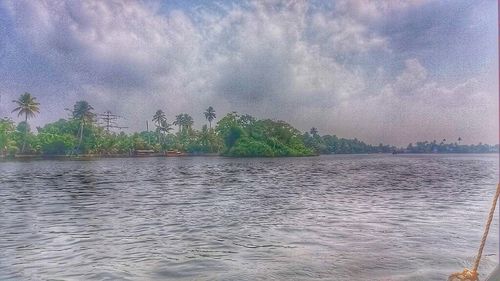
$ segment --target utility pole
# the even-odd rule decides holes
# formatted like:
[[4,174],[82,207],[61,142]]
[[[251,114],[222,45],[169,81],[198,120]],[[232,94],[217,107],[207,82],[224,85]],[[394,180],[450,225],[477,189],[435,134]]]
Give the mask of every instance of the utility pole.
[[127,127],[119,126],[117,122],[118,119],[122,118],[124,118],[120,116],[112,113],[110,110],[107,111],[101,114],[98,114],[100,119],[104,124],[103,125],[107,133],[109,133],[113,129],[120,129],[129,128]]
[[149,124],[148,120],[146,120],[146,124],[148,139],[148,145],[150,145],[150,141],[149,128]]

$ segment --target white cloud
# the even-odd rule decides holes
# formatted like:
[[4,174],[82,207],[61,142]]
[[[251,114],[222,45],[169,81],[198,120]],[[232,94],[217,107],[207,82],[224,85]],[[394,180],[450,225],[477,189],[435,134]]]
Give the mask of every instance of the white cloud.
[[396,78],[394,82],[388,85],[384,89],[384,91],[388,91],[393,94],[400,95],[413,95],[420,90],[427,79],[427,71],[420,63],[417,59],[407,59],[404,63],[405,67],[402,72]]
[[314,30],[313,35],[314,40],[321,45],[324,49],[332,51],[337,54],[352,55],[359,52],[363,53],[375,49],[387,49],[387,39],[369,30],[368,26],[365,25],[353,18],[345,16],[334,17],[330,14],[322,12],[317,12],[313,17],[311,27]]
[[429,79],[427,69],[415,58],[405,60],[403,69],[397,77],[385,85],[378,94],[365,98],[349,100],[339,106],[333,115],[333,119],[339,122],[337,131],[346,134],[354,127],[363,139],[377,139],[381,141],[403,145],[420,140],[446,139],[453,140],[466,133],[467,137],[466,141],[470,143],[488,139],[495,140],[497,129],[498,99],[495,88],[489,83],[487,77],[472,78],[459,84],[450,84],[440,83]]
[[[487,81],[471,78],[454,86],[435,80],[431,73],[416,59],[385,62],[376,61],[379,54],[393,54],[389,39],[374,28],[374,23],[397,13],[421,6],[427,1],[337,1],[334,9],[324,9],[304,1],[253,1],[228,6],[202,7],[192,11],[162,10],[160,2],[87,0],[77,1],[7,1],[3,3],[12,21],[13,31],[28,50],[48,63],[47,70],[56,69],[65,77],[58,77],[64,83],[53,85],[48,81],[44,87],[59,90],[43,92],[43,83],[38,88],[42,101],[57,101],[69,107],[78,99],[88,99],[100,112],[109,109],[128,117],[127,124],[134,130],[144,129],[144,123],[156,109],[162,108],[172,117],[182,111],[192,114],[197,122],[202,122],[202,110],[212,104],[221,116],[226,112],[235,110],[288,121],[304,130],[316,125],[326,133],[334,132],[342,136],[357,137],[373,142],[401,141],[438,132],[444,127],[452,126],[457,130],[459,121],[469,116],[474,124],[484,123],[494,108],[490,107],[481,117],[471,116],[478,112],[472,109],[492,99],[491,91],[480,86]],[[53,116],[47,111],[41,113],[41,121],[50,121],[60,117],[56,109]],[[3,92],[19,91],[25,81],[17,81],[18,88],[0,84]],[[402,72],[391,74],[385,64],[404,65]],[[418,122],[427,124],[403,139],[409,126],[416,126]],[[453,114],[454,107],[468,112],[464,115]],[[442,114],[435,109],[442,108]]]
[[399,13],[410,8],[420,6],[432,0],[401,0],[385,1],[363,0],[340,0],[336,2],[336,8],[339,12],[348,14],[359,19],[371,21],[372,20],[378,20],[384,17],[391,16],[392,13]]

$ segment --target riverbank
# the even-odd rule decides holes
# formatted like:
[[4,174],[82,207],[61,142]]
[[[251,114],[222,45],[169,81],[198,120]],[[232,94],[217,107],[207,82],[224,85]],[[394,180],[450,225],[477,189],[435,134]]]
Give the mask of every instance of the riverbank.
[[182,153],[175,155],[169,155],[165,153],[153,153],[146,155],[124,154],[92,154],[70,155],[18,155],[10,156],[0,155],[0,161],[17,160],[51,160],[80,159],[84,160],[87,159],[95,159],[118,158],[142,158],[165,157],[169,158],[188,157],[217,157],[222,155],[215,153]]
[[169,158],[204,157],[242,158],[302,158],[323,156],[336,155],[342,156],[351,155],[387,155],[400,156],[407,155],[405,156],[428,155],[479,155],[498,154],[498,152],[488,152],[474,153],[470,152],[456,153],[416,153],[404,152],[402,153],[348,153],[326,154],[319,154],[295,156],[234,156],[216,153],[180,153],[175,155],[160,153],[153,153],[146,155],[122,154],[93,154],[71,155],[20,155],[10,156],[0,155],[0,161],[13,161],[36,160],[96,160],[101,159],[124,158],[162,158],[160,157]]

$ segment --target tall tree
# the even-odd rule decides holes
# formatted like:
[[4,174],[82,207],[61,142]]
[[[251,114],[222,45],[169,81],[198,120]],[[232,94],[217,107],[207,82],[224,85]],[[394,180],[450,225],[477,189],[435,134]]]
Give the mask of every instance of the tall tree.
[[173,125],[175,125],[179,126],[179,133],[189,131],[189,130],[194,123],[193,119],[190,115],[185,113],[182,113],[176,116],[176,120],[173,123]]
[[161,110],[160,109],[156,111],[156,112],[153,116],[153,117],[152,121],[155,122],[156,126],[159,127],[160,127],[162,123],[166,121],[166,117],[165,113]]
[[77,150],[80,152],[84,132],[83,132],[85,124],[90,124],[94,121],[95,115],[95,113],[91,112],[95,109],[86,101],[79,101],[75,103],[72,113],[72,115],[75,120],[79,120],[80,124],[79,135],[78,133],[79,140]]
[[160,142],[162,138],[162,132],[161,127],[164,122],[166,123],[166,116],[164,112],[160,109],[156,111],[157,112],[153,115],[153,119],[152,120],[155,124],[156,128],[157,138],[158,142]]
[[310,134],[314,136],[316,136],[318,133],[318,129],[314,127],[313,126],[310,130]]
[[[39,105],[41,104],[36,101],[36,97],[33,97],[30,93],[26,92],[20,96],[18,100],[12,100],[18,106],[11,112],[18,112],[18,116],[24,115],[25,119],[24,121],[27,125],[28,118],[34,117],[39,111]],[[22,147],[21,152],[25,151],[27,135],[29,126],[25,126],[24,138]]]
[[160,128],[160,131],[166,134],[168,134],[168,132],[172,130],[171,124],[166,121],[168,120],[163,120],[161,124],[159,128]]
[[181,131],[181,127],[183,126],[184,122],[184,114],[178,114],[180,115],[176,115],[176,118],[174,122],[173,121],[173,125],[175,125],[179,127],[179,134]]
[[211,130],[211,122],[216,118],[216,114],[214,108],[211,106],[209,106],[204,113],[205,117],[209,123],[209,127]]
[[183,121],[183,130],[188,131],[190,131],[191,128],[194,123],[193,118],[188,114],[184,114]]
[[163,120],[160,122],[162,123],[157,126],[156,131],[158,135],[158,140],[162,145],[164,141],[164,135],[168,134],[169,131],[172,130],[171,124],[167,122],[166,118],[165,120]]

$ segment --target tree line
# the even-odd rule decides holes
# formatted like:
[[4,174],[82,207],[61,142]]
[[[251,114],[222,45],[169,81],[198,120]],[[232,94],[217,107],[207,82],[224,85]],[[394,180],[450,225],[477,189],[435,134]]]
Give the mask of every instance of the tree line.
[[69,118],[62,118],[57,121],[32,130],[28,121],[40,113],[40,103],[29,93],[24,93],[18,99],[13,101],[14,107],[12,112],[25,119],[17,124],[10,118],[0,119],[0,156],[29,155],[78,155],[89,154],[105,156],[110,155],[131,155],[140,150],[161,153],[175,151],[196,154],[208,153],[242,157],[255,156],[308,156],[322,154],[383,153],[399,152],[414,153],[464,153],[473,152],[478,153],[498,151],[498,146],[491,146],[483,144],[473,145],[460,145],[461,138],[455,143],[420,142],[408,145],[405,149],[383,144],[375,145],[367,144],[357,139],[340,138],[334,135],[320,135],[317,129],[313,128],[304,134],[286,122],[267,119],[259,120],[248,114],[241,115],[236,112],[229,113],[212,126],[217,117],[215,109],[210,105],[203,113],[207,123],[199,130],[193,128],[194,120],[188,113],[179,113],[170,123],[163,109],[159,109],[150,117],[155,129],[132,133],[114,132],[99,125],[94,108],[85,100],[76,102],[70,110]]
[[[16,125],[11,118],[0,119],[0,153],[5,156],[20,154],[37,155],[80,155],[84,154],[111,155],[129,155],[139,150],[146,150],[156,152],[162,152],[170,150],[197,153],[217,153],[221,150],[222,142],[211,126],[216,117],[215,110],[210,106],[204,113],[209,125],[204,125],[201,130],[196,130],[192,127],[194,123],[193,118],[188,114],[184,113],[178,114],[172,122],[168,122],[166,115],[163,110],[159,109],[152,116],[151,120],[154,125],[154,130],[149,130],[128,134],[124,132],[116,133],[99,126],[97,120],[97,115],[92,105],[83,100],[75,103],[70,111],[70,117],[66,119],[62,118],[55,122],[46,124],[42,127],[36,127],[36,133],[31,130],[28,120],[40,113],[40,105],[35,97],[28,93],[24,93],[18,99],[13,101],[17,107],[12,110],[25,120]],[[178,127],[178,131],[173,133],[174,126]]]
[[462,138],[460,137],[454,142],[449,142],[445,139],[438,143],[436,140],[430,141],[424,141],[416,142],[415,144],[411,143],[408,145],[406,149],[400,149],[399,151],[407,153],[495,153],[499,151],[499,145],[492,145],[480,143],[467,145],[461,144]]

